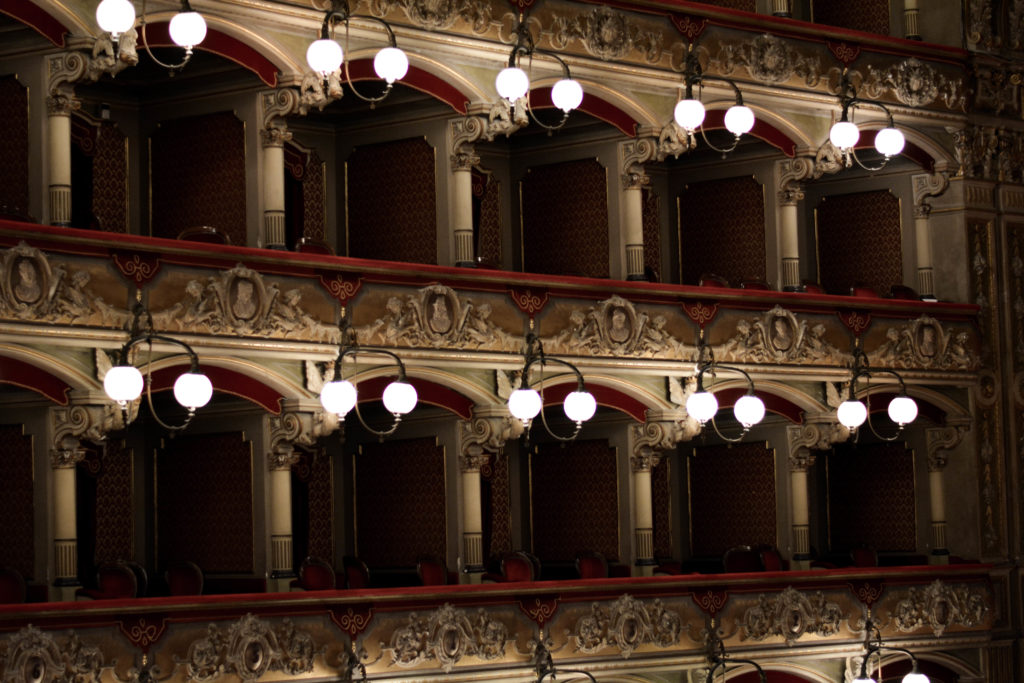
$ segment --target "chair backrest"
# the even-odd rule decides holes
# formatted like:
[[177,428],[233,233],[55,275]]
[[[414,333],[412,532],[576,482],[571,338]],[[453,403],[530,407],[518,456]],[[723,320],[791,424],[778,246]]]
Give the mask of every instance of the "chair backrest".
[[422,585],[444,585],[448,583],[448,574],[445,562],[434,556],[427,556],[419,559],[417,563],[417,573]]
[[13,604],[25,602],[27,598],[27,586],[24,577],[15,569],[11,567],[0,567],[0,604]]
[[197,226],[184,229],[178,233],[177,239],[182,240],[219,244],[230,244],[231,242],[229,235],[211,226]]
[[534,565],[531,559],[526,553],[519,551],[506,554],[502,559],[501,572],[505,580],[510,582],[525,581],[535,581]]
[[759,552],[749,546],[736,546],[727,550],[723,557],[723,564],[725,573],[752,572],[758,572],[763,571],[762,562]]
[[148,575],[146,570],[140,563],[130,560],[120,562],[130,569],[134,573],[136,580],[136,588],[135,597],[145,597],[148,593]]
[[731,286],[728,280],[721,276],[711,273],[703,273],[699,278],[698,285],[704,287],[717,287],[728,288]]
[[182,561],[170,565],[165,572],[165,578],[170,595],[201,595],[203,591],[204,577],[202,570],[197,564],[187,561]]
[[586,551],[578,554],[575,561],[576,569],[580,579],[601,578],[608,578],[608,567],[606,558],[600,553],[593,551]]
[[762,567],[766,571],[781,571],[785,569],[785,564],[781,555],[777,548],[770,546],[761,546],[759,549]]
[[871,567],[878,566],[878,558],[877,553],[873,548],[856,548],[851,551],[851,556],[854,566],[859,567]]
[[759,290],[764,291],[773,291],[774,289],[770,283],[763,279],[755,278],[749,278],[741,281],[739,286],[743,289]]
[[106,598],[127,598],[136,597],[138,588],[135,572],[123,562],[101,565],[97,570],[97,586],[99,597]]
[[299,585],[306,590],[329,590],[336,588],[336,577],[333,567],[327,561],[317,557],[310,556],[305,559],[300,567],[299,574]]
[[333,255],[335,254],[334,249],[326,242],[308,237],[302,237],[295,246],[295,251],[302,253],[311,253]]
[[370,584],[369,571],[367,566],[359,557],[350,556],[343,557],[343,566],[347,583],[349,589],[357,589],[368,588]]

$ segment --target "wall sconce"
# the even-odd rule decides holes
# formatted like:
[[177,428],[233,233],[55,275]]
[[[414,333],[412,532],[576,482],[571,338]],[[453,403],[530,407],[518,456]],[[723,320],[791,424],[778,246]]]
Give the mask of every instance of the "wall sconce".
[[551,90],[551,99],[554,106],[563,112],[562,118],[556,125],[548,125],[537,119],[527,98],[527,110],[531,118],[539,125],[549,130],[559,129],[565,125],[572,110],[578,108],[583,98],[583,87],[572,78],[569,68],[565,61],[556,54],[536,48],[531,34],[522,14],[520,14],[518,24],[515,29],[516,41],[509,58],[508,66],[497,75],[495,83],[498,94],[514,106],[517,101],[528,94],[530,85],[530,76],[519,66],[522,56],[528,57],[531,68],[534,53],[545,54],[552,57],[561,65],[563,78],[555,83]]
[[[334,369],[331,381],[326,382],[321,390],[320,401],[325,410],[338,415],[339,421],[343,422],[347,414],[354,408],[359,421],[365,429],[381,439],[393,433],[397,428],[403,416],[414,409],[418,399],[415,387],[406,381],[406,371],[401,359],[393,352],[379,348],[358,346],[354,330],[352,330],[343,307],[340,325],[341,333],[338,358],[334,362]],[[386,386],[381,398],[386,410],[392,414],[394,420],[390,428],[383,430],[375,430],[367,424],[361,415],[358,403],[358,394],[356,386],[343,378],[343,360],[350,355],[354,359],[359,353],[388,357],[396,365],[398,373],[397,379]]]
[[[884,104],[865,100],[857,97],[856,90],[844,69],[840,86],[840,99],[842,106],[841,119],[830,128],[829,138],[832,144],[842,152],[846,167],[851,167],[853,161],[866,170],[877,171],[884,167],[892,157],[901,153],[905,145],[905,138],[902,132],[895,128],[891,112]],[[883,111],[888,119],[888,126],[877,132],[875,138],[875,148],[883,157],[882,163],[875,167],[866,166],[857,156],[855,148],[860,136],[860,130],[852,120],[853,110],[859,105],[868,105],[877,107]]]
[[[719,437],[732,443],[739,442],[753,426],[761,422],[765,415],[765,407],[763,402],[755,393],[753,381],[749,374],[742,369],[717,363],[714,359],[711,347],[705,343],[703,330],[701,330],[698,346],[698,356],[696,380],[696,391],[687,398],[686,405],[687,413],[699,422],[702,428],[709,420]],[[748,384],[747,392],[736,401],[733,407],[734,416],[742,428],[742,433],[737,437],[728,437],[718,429],[715,419],[719,406],[716,396],[704,388],[704,378],[706,374],[714,378],[719,371],[734,372],[744,377]]]
[[[408,71],[409,62],[405,52],[398,48],[394,31],[385,20],[369,15],[356,15],[351,13],[347,0],[331,0],[331,6],[326,12],[322,25],[319,38],[309,45],[306,55],[308,64],[313,71],[320,74],[325,81],[343,66],[345,79],[356,96],[365,101],[372,103],[382,101],[392,90],[394,82],[403,78]],[[389,45],[378,52],[374,59],[374,69],[379,78],[387,82],[384,92],[378,97],[363,96],[355,86],[349,74],[349,60],[345,58],[349,43],[349,22],[354,18],[372,20],[382,25],[387,33]],[[331,36],[335,24],[341,22],[345,27],[345,50]]]
[[[154,62],[164,68],[175,70],[183,68],[189,61],[193,53],[193,48],[202,42],[207,32],[207,25],[202,16],[191,8],[188,0],[181,0],[181,10],[171,20],[169,26],[170,37],[176,44],[185,49],[185,56],[179,64],[165,64],[154,56],[146,39],[146,2],[143,0],[140,25],[144,48]],[[101,29],[110,33],[112,39],[116,41],[121,34],[126,33],[134,27],[136,16],[134,6],[130,0],[102,0],[96,10],[97,23]]]
[[708,630],[707,643],[707,658],[709,666],[705,681],[711,683],[720,668],[724,681],[727,676],[730,665],[745,664],[751,666],[758,672],[761,683],[767,683],[766,674],[760,665],[749,659],[735,658],[727,655],[722,641],[712,619]]
[[[171,337],[154,333],[152,317],[138,299],[133,306],[133,319],[130,338],[121,348],[118,357],[118,364],[110,368],[104,376],[104,389],[109,398],[117,402],[124,412],[126,426],[130,421],[128,414],[128,404],[141,396],[142,390],[146,388],[147,398],[152,416],[162,427],[171,431],[184,430],[191,421],[197,409],[206,405],[212,397],[213,387],[208,377],[201,372],[197,355],[189,345]],[[182,348],[190,361],[190,369],[178,377],[174,385],[173,391],[176,401],[189,411],[182,425],[172,426],[160,419],[152,403],[151,374],[152,345],[154,341],[168,343]],[[133,347],[141,343],[148,344],[150,354],[145,380],[140,370],[130,363],[129,356]],[[145,317],[145,328],[140,324]]]
[[[571,441],[579,434],[583,422],[589,420],[596,413],[596,401],[593,395],[586,390],[582,374],[574,365],[564,360],[546,356],[539,339],[535,334],[531,333],[527,335],[527,348],[525,356],[525,364],[522,372],[520,387],[512,392],[507,401],[511,415],[524,423],[524,433],[528,435],[532,421],[539,413],[545,429],[551,436],[560,441]],[[546,363],[557,364],[566,367],[575,374],[577,382],[577,390],[568,393],[564,400],[563,405],[566,416],[575,423],[575,430],[570,436],[565,437],[555,434],[548,425],[543,410],[543,398],[540,392],[530,387],[530,369],[538,364],[542,374]]]
[[866,623],[865,648],[866,652],[862,660],[859,676],[851,683],[876,683],[874,679],[868,676],[867,671],[868,661],[872,655],[880,655],[882,651],[889,651],[905,653],[912,661],[912,670],[902,678],[902,683],[931,683],[926,675],[918,672],[918,660],[908,649],[884,645],[882,639],[880,631],[869,616]]
[[[905,384],[901,376],[895,370],[869,368],[866,355],[861,348],[859,337],[855,344],[853,352],[854,361],[847,399],[837,407],[837,420],[855,436],[859,427],[866,422],[877,438],[887,441],[895,441],[901,434],[906,424],[913,422],[919,412],[916,402],[907,395]],[[889,417],[898,427],[898,431],[891,437],[884,437],[876,431],[870,420],[869,405],[857,399],[857,382],[861,379],[870,380],[872,374],[883,373],[894,376],[899,384],[899,394],[889,403],[888,410]]]
[[556,681],[556,674],[572,674],[585,677],[593,683],[597,683],[595,677],[587,671],[574,669],[560,669],[556,670],[551,653],[546,644],[543,631],[541,631],[538,636],[534,653],[537,677],[537,683],[543,683],[546,678],[550,677],[551,681]]
[[[717,152],[726,153],[733,151],[738,144],[741,137],[752,129],[755,122],[754,112],[743,104],[742,95],[736,83],[729,78],[707,76],[703,74],[699,59],[690,46],[692,50],[687,54],[684,66],[684,77],[685,95],[680,97],[674,108],[674,118],[676,123],[688,133],[688,149],[696,148],[694,132],[699,128],[706,144]],[[726,148],[718,148],[708,141],[702,124],[705,118],[706,110],[699,97],[694,97],[693,89],[695,85],[702,86],[705,80],[718,80],[728,83],[734,91],[736,102],[727,111],[724,118],[725,127],[735,136],[732,145]]]

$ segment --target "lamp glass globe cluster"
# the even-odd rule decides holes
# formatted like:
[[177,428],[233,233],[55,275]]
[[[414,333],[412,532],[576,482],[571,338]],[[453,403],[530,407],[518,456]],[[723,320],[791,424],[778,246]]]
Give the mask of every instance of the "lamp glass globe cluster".
[[[765,415],[765,407],[763,401],[754,394],[745,394],[737,400],[733,407],[734,418],[747,430],[762,421]],[[713,393],[704,390],[692,393],[687,399],[686,404],[687,413],[703,425],[715,417],[719,407],[717,399]]]
[[[136,14],[133,4],[128,0],[102,0],[96,10],[97,23],[102,30],[109,32],[114,37],[126,32],[134,26]],[[198,13],[184,6],[182,11],[176,14],[170,21],[169,32],[172,40],[180,47],[190,49],[204,40],[207,32],[207,25],[204,18]]]
[[[320,398],[321,403],[325,410],[338,415],[341,420],[355,407],[358,397],[357,388],[347,380],[336,380],[325,383],[321,391]],[[417,404],[418,396],[415,387],[411,384],[398,380],[388,384],[383,393],[382,400],[386,410],[396,416],[400,416],[411,412]]]
[[[122,405],[140,398],[144,385],[143,375],[136,367],[129,365],[113,366],[104,376],[104,389],[108,397]],[[206,375],[196,369],[187,371],[178,377],[173,388],[175,398],[179,404],[190,410],[203,407],[211,400],[213,391],[212,383]]]
[[[854,149],[860,137],[860,130],[856,124],[846,119],[845,114],[843,119],[833,125],[830,130],[829,137],[831,143],[843,152]],[[902,132],[891,125],[878,131],[875,136],[874,144],[877,151],[887,158],[900,154],[905,147],[905,137]]]
[[[508,401],[509,410],[512,416],[527,424],[538,415],[542,409],[542,399],[538,391],[528,388],[521,388],[512,392]],[[584,389],[567,393],[563,403],[563,409],[567,417],[574,422],[579,424],[592,418],[596,412],[596,400],[592,394]]]
[[[918,406],[914,400],[904,394],[900,394],[891,400],[888,407],[888,415],[893,422],[902,427],[914,421],[918,414]],[[854,399],[849,399],[840,404],[837,410],[837,420],[844,426],[852,430],[861,426],[868,418],[867,406],[861,401]]]
[[[307,63],[312,70],[325,78],[340,69],[344,61],[344,51],[338,42],[329,38],[322,37],[310,43],[306,53]],[[394,46],[387,46],[379,51],[374,58],[374,70],[378,77],[390,84],[402,79],[407,74],[409,67],[408,57],[403,50]]]
[[169,32],[172,39],[177,45],[189,49],[201,43],[207,34],[207,26],[205,21],[199,13],[194,11],[187,11],[176,14],[172,19],[169,26]]
[[135,24],[136,14],[133,4],[128,0],[104,0],[97,5],[96,14],[97,23],[101,29],[112,34],[115,38],[131,29]]
[[[501,70],[496,77],[495,86],[499,96],[513,104],[528,93],[530,86],[529,77],[524,70],[516,66],[510,66]],[[553,105],[567,114],[578,107],[582,102],[584,93],[582,87],[578,81],[567,77],[556,82],[551,91],[551,98]]]
[[[674,119],[680,127],[691,133],[701,126],[706,116],[706,109],[700,100],[691,98],[677,100],[674,110]],[[735,104],[727,110],[724,119],[725,126],[734,136],[739,137],[749,132],[754,127],[755,119],[753,111],[747,106],[740,104]]]

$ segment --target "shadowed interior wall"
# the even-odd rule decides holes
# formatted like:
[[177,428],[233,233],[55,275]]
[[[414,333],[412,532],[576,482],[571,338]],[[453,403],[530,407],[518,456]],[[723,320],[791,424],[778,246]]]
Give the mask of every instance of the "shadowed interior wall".
[[745,176],[688,183],[679,194],[680,268],[682,284],[698,284],[703,274],[715,274],[736,285],[745,279],[766,279],[764,188],[754,177]]
[[446,558],[446,516],[444,462],[444,448],[432,437],[418,439],[388,440],[382,443],[365,443],[355,457],[355,501],[356,547],[358,556],[371,567],[413,567],[422,555]]
[[616,451],[604,440],[585,440],[561,444],[539,444],[530,455],[530,490],[533,551],[544,562],[572,562],[580,551],[598,551],[610,561],[617,561],[619,556],[618,501]]
[[34,578],[33,445],[31,437],[24,434],[23,425],[0,425],[0,457],[3,463],[3,475],[0,479],[0,518],[3,522],[0,526],[0,566],[11,566],[27,578]]
[[837,294],[849,294],[853,285],[871,287],[879,294],[887,293],[892,285],[903,283],[902,267],[899,199],[886,190],[826,196],[815,209],[815,217],[819,282],[826,292]]
[[850,2],[846,0],[814,0],[811,4],[812,12],[812,20],[817,23],[840,27],[884,35],[889,35],[890,5],[889,0],[861,0],[857,2]]
[[510,489],[509,458],[502,450],[491,456],[489,463],[481,468],[482,489],[488,495],[483,499],[489,503],[489,508],[484,508],[484,544],[485,560],[489,557],[498,557],[513,550],[511,531],[511,494]]
[[252,445],[241,432],[181,435],[165,442],[156,454],[157,566],[184,560],[195,562],[208,574],[252,572],[254,563],[252,468]]
[[29,140],[28,129],[29,123],[28,88],[22,85],[14,75],[0,77],[0,158],[3,162],[0,166],[0,212],[28,217],[29,193]]
[[663,457],[660,463],[651,472],[653,518],[653,545],[655,558],[665,558],[673,556],[672,547],[672,505],[670,484],[671,462],[667,457]]
[[689,493],[691,532],[691,548],[693,556],[719,556],[732,547],[743,545],[776,545],[776,492],[774,451],[768,448],[763,441],[728,445],[710,445],[693,448],[694,457],[689,459]]
[[527,272],[605,278],[609,277],[609,249],[607,195],[607,174],[604,167],[593,158],[532,167],[520,183],[523,254],[523,269]]
[[73,114],[71,128],[72,144],[83,156],[88,166],[82,178],[73,172],[72,184],[73,200],[72,226],[86,229],[101,229],[105,231],[124,233],[128,231],[127,138],[112,121],[95,120],[80,114]]
[[437,262],[437,232],[435,166],[435,150],[422,138],[412,138],[393,142],[357,147],[346,161],[346,187],[348,226],[348,255],[354,257],[392,260],[416,263],[433,264]]
[[326,236],[325,196],[325,174],[324,163],[315,150],[305,148],[293,142],[284,144],[285,167],[288,177],[297,183],[297,191],[293,201],[286,200],[286,210],[290,213],[286,217],[289,235],[295,237],[302,237],[323,242]]
[[660,281],[665,276],[662,272],[662,265],[660,217],[659,213],[660,199],[651,189],[645,188],[643,192],[642,219],[643,223],[644,257],[644,266],[651,271],[652,281]]
[[[94,514],[95,543],[94,548],[94,559],[97,566],[122,560],[133,560],[133,529],[132,450],[125,447],[122,441],[111,440],[104,448],[89,449],[79,468],[79,476],[90,476],[95,478],[95,504],[91,510],[80,510],[79,514]],[[83,544],[80,538],[80,553]]]
[[495,267],[502,267],[501,224],[500,217],[501,185],[492,173],[485,173],[475,169],[472,172],[472,188],[474,200],[474,211],[477,229],[477,255],[483,264]]
[[[304,531],[308,535],[306,555],[330,560],[334,555],[332,460],[322,448],[316,453],[304,452],[300,453],[299,461],[293,468],[293,474],[305,488],[306,509],[303,516],[306,526]],[[299,564],[303,558],[298,558]]]
[[210,226],[228,235],[233,245],[246,245],[246,210],[245,137],[244,123],[231,111],[164,121],[155,130],[151,139],[151,232],[153,236],[175,238],[182,230],[200,226]]

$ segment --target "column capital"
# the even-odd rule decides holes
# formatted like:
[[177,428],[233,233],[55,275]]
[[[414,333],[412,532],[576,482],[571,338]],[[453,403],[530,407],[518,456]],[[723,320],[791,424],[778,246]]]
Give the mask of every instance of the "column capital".
[[72,112],[80,108],[81,102],[74,95],[70,88],[58,91],[46,98],[47,116],[56,117],[62,116],[69,117]]
[[643,164],[656,159],[658,154],[658,142],[652,137],[643,137],[619,144],[619,153],[622,172],[621,178],[623,189],[638,189],[650,184],[650,178],[643,169]]
[[778,162],[776,166],[778,175],[778,191],[781,202],[783,195],[793,195],[792,202],[803,200],[803,181],[817,177],[815,173],[815,160],[809,157],[793,157],[795,158]]
[[791,187],[780,190],[777,194],[779,204],[783,206],[792,206],[797,204],[805,198],[803,185],[792,185]]
[[935,197],[944,193],[949,186],[949,176],[948,172],[942,171],[931,173],[919,174],[912,176],[913,194],[913,199],[916,213],[919,207],[926,207],[925,200],[931,197]]
[[282,122],[260,130],[260,139],[263,147],[283,147],[284,144],[292,139],[292,133],[286,129]]
[[970,428],[972,422],[968,417],[958,419],[950,419],[945,427],[937,428],[929,428],[925,430],[927,446],[927,457],[929,472],[943,471],[948,459],[948,452],[960,444],[964,436]]
[[843,441],[849,437],[849,431],[829,416],[813,419],[802,425],[787,427],[787,439],[789,446],[789,453],[788,458],[791,471],[805,471],[815,463],[815,457],[811,451],[829,449],[833,444]]
[[[123,414],[116,404],[110,401],[101,402],[97,397],[94,402],[73,403],[65,407],[50,408],[50,418],[53,436],[52,440],[51,457],[55,467],[72,467],[82,456],[72,454],[81,450],[81,441],[101,443],[105,440],[109,432],[123,428]],[[78,458],[71,462],[67,462],[69,458]],[[96,397],[90,397],[85,400],[91,400]]]
[[300,96],[295,89],[289,87],[263,91],[260,95],[262,124],[263,129],[279,128],[286,129],[285,121],[286,117],[299,112]]
[[500,406],[500,409],[477,409],[475,419],[459,421],[459,459],[461,471],[473,471],[486,463],[491,454],[500,452],[508,440],[517,438],[521,435],[523,428],[522,422],[509,415],[506,406]]
[[656,466],[658,462],[651,462],[651,458],[660,458],[660,453],[674,449],[681,442],[690,440],[700,432],[700,426],[682,410],[648,412],[648,420],[643,423],[630,424],[631,450],[630,456],[634,471],[641,471],[650,467]]
[[503,98],[493,105],[487,116],[468,116],[449,120],[451,160],[455,170],[468,170],[480,161],[472,144],[480,140],[492,141],[499,135],[508,136],[528,123],[525,112],[521,113]]
[[327,435],[334,431],[338,425],[337,415],[324,411],[318,401],[303,399],[288,399],[283,402],[283,409],[280,415],[268,417],[270,434],[270,457],[277,457],[273,454],[283,454],[280,456],[286,459],[296,445],[306,448],[312,448],[320,437]]

